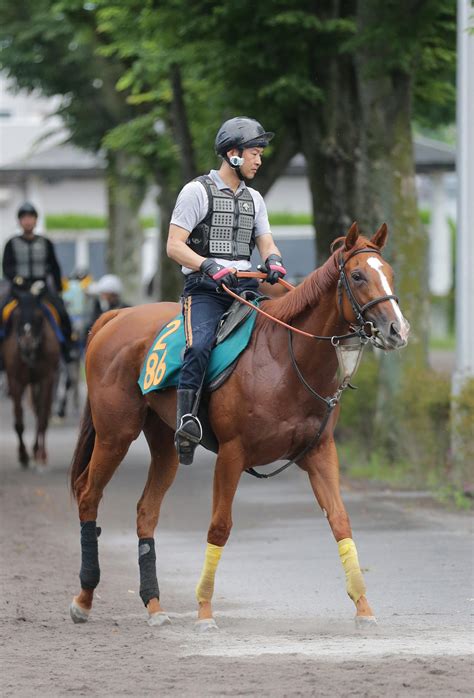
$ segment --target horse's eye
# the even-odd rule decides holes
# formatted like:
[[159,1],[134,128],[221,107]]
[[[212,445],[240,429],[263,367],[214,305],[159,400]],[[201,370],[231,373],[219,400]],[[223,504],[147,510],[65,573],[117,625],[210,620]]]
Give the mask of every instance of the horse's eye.
[[354,271],[352,272],[351,273],[351,278],[355,281],[357,282],[363,280],[363,278],[360,272],[358,271]]

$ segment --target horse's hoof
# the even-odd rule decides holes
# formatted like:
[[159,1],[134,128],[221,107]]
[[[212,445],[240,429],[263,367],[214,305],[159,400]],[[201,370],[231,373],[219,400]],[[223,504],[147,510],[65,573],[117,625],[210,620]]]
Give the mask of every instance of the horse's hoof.
[[150,614],[146,624],[153,627],[167,625],[171,625],[171,620],[166,612],[160,611],[162,612],[157,612]]
[[375,616],[355,616],[355,622],[356,628],[360,629],[364,629],[377,626],[377,621]]
[[81,607],[73,600],[71,604],[69,609],[71,618],[75,624],[88,622],[89,613],[88,610]]
[[213,617],[208,619],[203,619],[196,621],[194,627],[196,632],[201,633],[205,633],[215,631],[219,629]]

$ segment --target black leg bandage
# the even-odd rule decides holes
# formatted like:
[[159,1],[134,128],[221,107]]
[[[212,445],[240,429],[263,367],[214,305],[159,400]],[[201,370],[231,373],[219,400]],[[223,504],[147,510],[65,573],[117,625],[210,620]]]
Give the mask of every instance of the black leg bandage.
[[96,526],[96,521],[90,521],[86,522],[81,522],[81,562],[80,579],[82,588],[92,590],[96,588],[100,580],[100,573],[98,553],[98,538],[102,529]]
[[151,599],[155,598],[159,599],[159,589],[156,571],[156,563],[155,544],[153,538],[141,538],[138,543],[139,566],[140,572],[140,595],[145,607]]

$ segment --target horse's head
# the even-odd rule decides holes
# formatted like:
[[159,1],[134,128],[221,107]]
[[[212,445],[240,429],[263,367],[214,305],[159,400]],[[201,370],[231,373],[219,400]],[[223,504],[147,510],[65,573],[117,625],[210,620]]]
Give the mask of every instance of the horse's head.
[[343,245],[340,249],[338,259],[340,274],[338,289],[338,301],[341,312],[347,321],[362,326],[367,323],[371,324],[371,332],[378,345],[388,350],[400,348],[406,345],[409,332],[409,324],[402,313],[393,290],[393,270],[381,254],[387,238],[388,232],[386,224],[382,224],[370,240],[360,235],[357,223],[353,223],[347,235],[342,239]]
[[33,366],[36,362],[42,341],[44,316],[41,309],[39,296],[26,290],[16,294],[19,304],[17,308],[14,312],[15,316],[16,334],[21,357],[26,364]]

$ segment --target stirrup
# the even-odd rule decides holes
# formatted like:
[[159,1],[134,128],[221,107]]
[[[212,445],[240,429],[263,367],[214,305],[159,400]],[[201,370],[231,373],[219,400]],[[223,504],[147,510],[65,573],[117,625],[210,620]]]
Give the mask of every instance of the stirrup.
[[[176,430],[175,436],[185,440],[187,440],[197,445],[201,442],[203,434],[202,426],[199,419],[194,415],[187,413],[182,416],[178,427]],[[187,426],[197,427],[197,433],[194,433],[194,428],[191,432],[186,429]]]

